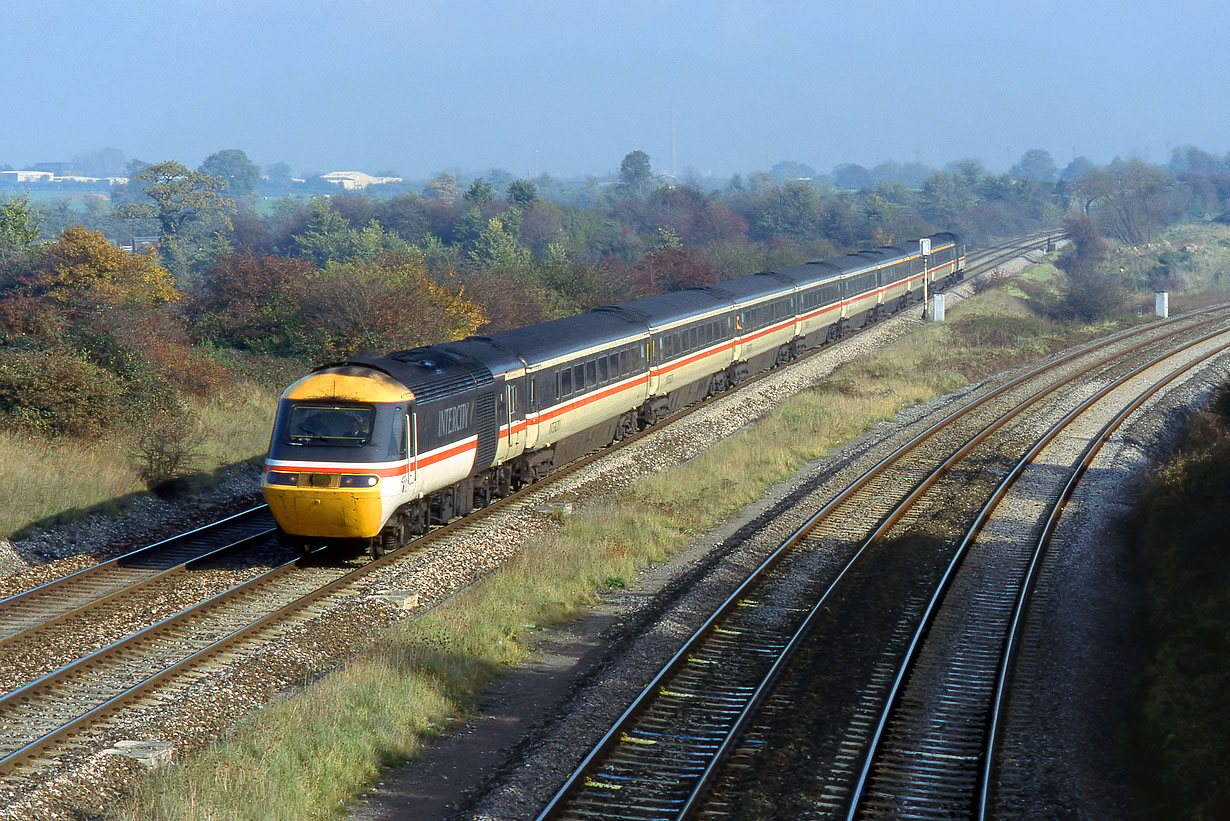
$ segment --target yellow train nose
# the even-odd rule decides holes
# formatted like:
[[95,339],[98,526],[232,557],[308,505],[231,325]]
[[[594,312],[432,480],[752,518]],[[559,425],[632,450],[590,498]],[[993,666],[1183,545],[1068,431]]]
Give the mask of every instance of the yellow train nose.
[[283,531],[292,535],[326,539],[370,538],[378,534],[382,524],[382,505],[379,490],[366,490],[293,487],[266,484],[263,489],[266,500],[275,519]]

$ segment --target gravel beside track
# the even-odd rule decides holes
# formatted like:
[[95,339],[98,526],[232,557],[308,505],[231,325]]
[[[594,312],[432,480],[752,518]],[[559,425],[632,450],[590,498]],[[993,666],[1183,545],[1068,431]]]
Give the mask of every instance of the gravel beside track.
[[[142,777],[145,768],[131,759],[101,751],[120,739],[170,741],[176,759],[226,735],[236,720],[333,669],[348,655],[362,650],[361,634],[409,617],[477,580],[557,525],[554,516],[534,510],[544,502],[569,501],[579,508],[655,470],[682,462],[768,411],[782,399],[824,377],[844,361],[904,334],[920,322],[914,309],[765,380],[746,393],[723,398],[680,425],[666,426],[639,446],[604,459],[562,483],[532,494],[523,506],[489,519],[481,528],[438,543],[373,576],[363,588],[332,599],[269,638],[258,653],[228,657],[184,677],[175,690],[140,704],[84,738],[78,750],[23,782],[0,785],[0,818],[81,818],[99,812]],[[538,658],[494,685],[471,720],[447,733],[427,761],[390,774],[385,788],[351,813],[354,818],[434,817],[531,818],[571,768],[669,654],[792,525],[784,519],[753,540],[746,524],[768,509],[806,509],[795,496],[824,498],[850,478],[849,462],[883,446],[883,437],[945,403],[916,408],[806,469],[667,565],[646,570],[635,588],[612,595],[583,620],[540,634]],[[81,523],[11,546],[0,543],[0,565],[17,571],[0,582],[0,591],[13,592],[120,551],[193,526],[172,505],[153,499],[135,501],[121,520],[106,519],[102,536],[98,522]],[[1094,473],[1118,494],[1107,503],[1113,511],[1131,489],[1128,481],[1158,450],[1140,446],[1145,441],[1168,441],[1184,406],[1206,394],[1215,377],[1206,377],[1151,403],[1152,413],[1126,428],[1098,462],[1115,468]],[[1071,800],[1088,791],[1069,766],[1060,778],[1054,734],[1029,748],[1033,770],[1048,775],[1055,795]],[[251,505],[259,476],[254,469],[214,493],[202,521]],[[1080,589],[1108,565],[1101,555],[1059,569],[1055,587]],[[1105,673],[1095,632],[1069,629],[1077,658],[1090,659],[1090,672]],[[1051,696],[1078,712],[1077,695],[1089,692],[1089,681]],[[416,607],[404,611],[381,595],[406,590],[419,596]],[[1074,664],[1060,671],[1039,666],[1038,674],[1063,688]],[[1069,597],[1057,597],[1056,624],[1071,620]],[[1078,514],[1096,522],[1100,515],[1081,491]],[[1055,734],[1071,735],[1073,723],[1052,713]],[[1084,624],[1103,625],[1101,614],[1080,612]],[[950,304],[972,288],[967,283],[949,291]],[[999,266],[1005,274],[1020,269],[1022,262]],[[1096,538],[1082,549],[1096,555]]]

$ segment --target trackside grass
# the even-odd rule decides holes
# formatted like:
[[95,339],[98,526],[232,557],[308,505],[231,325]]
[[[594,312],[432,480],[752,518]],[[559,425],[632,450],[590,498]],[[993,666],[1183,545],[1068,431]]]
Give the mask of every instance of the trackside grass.
[[70,498],[79,509],[105,504],[143,488],[131,467],[115,457],[114,451],[103,447],[71,443],[47,442],[12,433],[0,433],[0,537],[8,536],[31,522],[48,520],[65,513],[65,500]]
[[[375,640],[369,651],[299,695],[255,715],[224,742],[149,780],[117,815],[126,819],[298,819],[331,817],[387,764],[415,758],[441,725],[465,713],[477,693],[505,666],[527,658],[532,627],[566,620],[610,589],[632,583],[640,566],[665,559],[808,462],[905,408],[1106,330],[1057,325],[1035,317],[1021,298],[996,290],[955,307],[947,324],[927,326],[883,350],[847,364],[820,384],[785,401],[776,410],[684,464],[637,483],[611,504],[585,510],[566,521],[557,536],[524,552],[505,567],[430,612]],[[1056,273],[1047,265],[1024,276],[1050,278]]]
[[[141,456],[135,443],[94,443],[64,438],[50,441],[15,433],[0,432],[0,538],[10,537],[95,509],[122,510],[124,497],[147,490],[139,475]],[[249,383],[238,383],[221,398],[197,402],[189,409],[190,415],[167,427],[169,434],[179,436],[192,451],[188,461],[192,470],[199,473],[198,481],[205,481],[217,469],[262,455],[267,450],[270,427],[270,408],[276,404],[277,394]]]

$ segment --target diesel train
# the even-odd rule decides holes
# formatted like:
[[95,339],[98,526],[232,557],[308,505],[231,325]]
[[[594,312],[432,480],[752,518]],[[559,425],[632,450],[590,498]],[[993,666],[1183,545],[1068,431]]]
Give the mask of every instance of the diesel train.
[[283,537],[305,546],[344,542],[361,545],[376,557],[436,525],[465,514],[547,474],[555,467],[661,420],[675,410],[720,391],[924,298],[925,288],[940,289],[964,277],[964,247],[956,234],[944,234],[596,309],[580,315],[459,341],[323,365],[289,386],[280,397],[261,486]]

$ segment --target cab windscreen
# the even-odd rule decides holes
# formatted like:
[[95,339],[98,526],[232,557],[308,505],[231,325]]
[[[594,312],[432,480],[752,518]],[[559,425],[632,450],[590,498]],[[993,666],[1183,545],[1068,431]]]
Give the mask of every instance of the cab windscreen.
[[373,408],[365,407],[313,404],[299,404],[292,407],[287,427],[287,440],[294,445],[363,446],[370,440],[375,412]]

